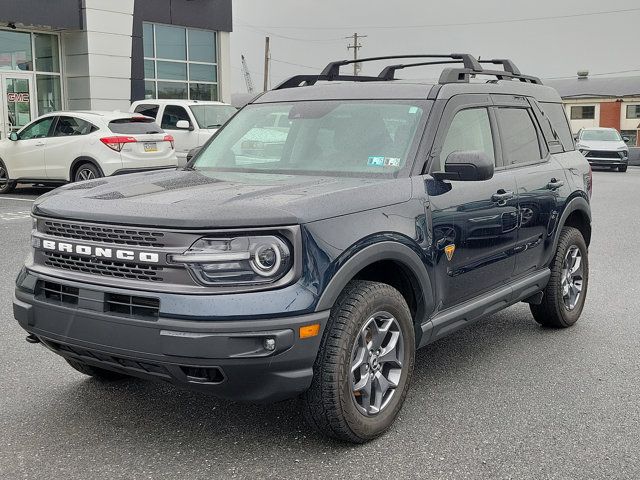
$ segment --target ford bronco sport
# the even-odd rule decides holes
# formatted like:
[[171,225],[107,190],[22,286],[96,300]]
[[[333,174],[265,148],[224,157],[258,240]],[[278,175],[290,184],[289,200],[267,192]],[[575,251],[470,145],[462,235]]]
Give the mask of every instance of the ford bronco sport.
[[[485,316],[521,301],[529,303],[534,319],[545,327],[569,327],[579,319],[588,290],[591,174],[587,160],[576,150],[559,95],[534,77],[522,75],[510,60],[479,61],[468,54],[384,57],[362,60],[421,59],[415,63],[389,65],[377,76],[345,76],[339,70],[351,61],[331,62],[320,75],[296,76],[252,101],[221,129],[184,169],[98,179],[62,187],[40,197],[33,206],[32,254],[17,278],[13,313],[32,341],[64,357],[74,369],[102,380],[133,376],[166,381],[235,400],[262,402],[301,396],[308,424],[322,433],[351,442],[365,442],[383,433],[398,415],[411,382],[415,351]],[[395,80],[396,71],[420,65],[450,63],[436,84]],[[264,118],[274,115],[290,119],[277,129],[264,128]],[[498,65],[497,70],[484,69],[482,63]]]

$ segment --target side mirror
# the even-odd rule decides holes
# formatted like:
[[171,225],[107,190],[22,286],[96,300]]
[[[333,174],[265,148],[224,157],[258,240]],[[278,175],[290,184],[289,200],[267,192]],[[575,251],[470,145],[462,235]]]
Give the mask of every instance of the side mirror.
[[19,139],[18,134],[15,132],[11,132],[8,138],[12,141],[18,141]]
[[625,143],[629,143],[630,139],[631,138],[627,136],[623,136],[622,138]]
[[193,128],[188,120],[180,120],[178,122],[177,120],[176,127],[177,129],[188,130],[193,130]]
[[435,179],[442,180],[475,181],[482,181],[492,179],[494,172],[494,162],[483,151],[453,151],[447,158],[445,162],[445,172],[435,172],[433,175]]
[[578,141],[579,134],[575,133],[577,134],[573,134],[573,137],[574,141]]

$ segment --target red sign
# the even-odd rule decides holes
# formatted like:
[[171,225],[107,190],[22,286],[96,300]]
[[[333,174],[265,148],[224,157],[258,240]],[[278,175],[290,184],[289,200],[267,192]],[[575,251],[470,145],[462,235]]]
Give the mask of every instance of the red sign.
[[8,102],[17,103],[29,103],[30,99],[30,94],[28,93],[16,93],[10,92],[12,93],[7,93],[7,98]]

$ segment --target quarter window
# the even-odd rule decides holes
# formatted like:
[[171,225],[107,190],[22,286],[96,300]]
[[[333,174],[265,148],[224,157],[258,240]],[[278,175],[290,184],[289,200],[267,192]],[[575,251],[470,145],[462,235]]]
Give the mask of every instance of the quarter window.
[[447,158],[452,152],[459,151],[483,151],[489,158],[495,162],[495,155],[493,137],[487,108],[474,108],[460,111],[455,116],[450,126],[443,144],[442,150],[440,156],[440,164],[437,170],[444,171],[444,164]]
[[499,108],[498,114],[504,158],[506,164],[527,163],[542,160],[538,134],[530,113],[527,109],[517,108]]
[[559,136],[562,144],[565,151],[570,151],[574,150],[574,145],[573,136],[571,132],[563,105],[559,103],[541,103],[541,106],[545,114],[549,119],[554,129]]
[[582,120],[595,119],[595,106],[591,105],[592,106],[572,106],[570,110],[571,114],[571,120]]
[[164,110],[162,118],[161,129],[177,129],[176,125],[178,121],[182,120],[186,120],[191,124],[190,118],[186,110],[182,107],[175,105],[167,105]]
[[54,137],[82,135],[88,134],[92,131],[93,125],[88,122],[78,118],[61,116],[58,119],[54,132]]

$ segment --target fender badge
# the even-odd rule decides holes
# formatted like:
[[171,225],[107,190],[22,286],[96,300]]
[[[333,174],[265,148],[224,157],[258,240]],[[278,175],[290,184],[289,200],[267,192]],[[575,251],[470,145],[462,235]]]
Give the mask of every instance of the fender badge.
[[448,261],[451,261],[452,258],[456,248],[454,244],[450,244],[450,245],[445,246],[444,250]]

